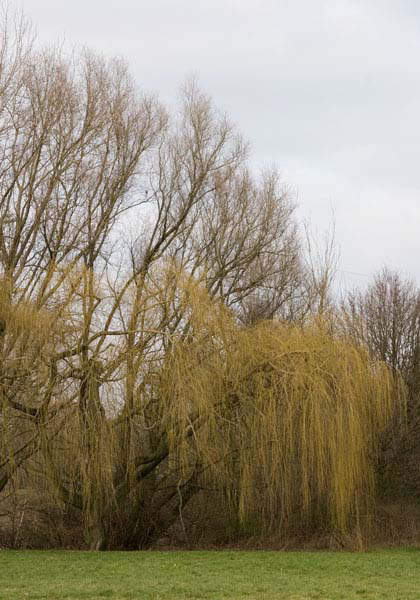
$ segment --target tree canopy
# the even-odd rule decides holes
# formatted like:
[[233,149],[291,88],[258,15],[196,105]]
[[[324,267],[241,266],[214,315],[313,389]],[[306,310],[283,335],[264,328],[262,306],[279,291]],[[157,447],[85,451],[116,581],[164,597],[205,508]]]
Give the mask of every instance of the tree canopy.
[[153,97],[139,92],[122,60],[108,60],[84,50],[67,57],[61,50],[37,50],[26,19],[4,19],[0,53],[0,501],[18,490],[63,512],[72,510],[83,525],[86,544],[93,548],[140,548],[159,538],[179,517],[190,500],[208,484],[216,487],[242,523],[255,518],[262,533],[286,525],[298,516],[343,533],[358,524],[374,501],[374,462],[378,439],[393,411],[393,381],[390,372],[349,336],[332,334],[325,303],[330,264],[308,267],[290,193],[273,169],[254,177],[247,162],[248,147],[235,128],[192,81],[184,86],[178,113],[172,114]]

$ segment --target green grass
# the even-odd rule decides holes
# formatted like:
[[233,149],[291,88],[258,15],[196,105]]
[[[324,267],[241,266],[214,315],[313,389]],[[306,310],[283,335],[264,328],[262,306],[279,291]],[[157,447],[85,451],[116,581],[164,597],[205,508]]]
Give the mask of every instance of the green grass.
[[58,551],[0,551],[0,599],[25,599],[127,599],[156,600],[160,599],[263,600],[279,599],[300,600],[318,599],[333,600],[337,599],[350,600],[356,599],[403,600],[420,599],[420,549],[378,551],[362,553],[304,552],[248,552],[230,551],[208,552],[133,552],[97,553]]

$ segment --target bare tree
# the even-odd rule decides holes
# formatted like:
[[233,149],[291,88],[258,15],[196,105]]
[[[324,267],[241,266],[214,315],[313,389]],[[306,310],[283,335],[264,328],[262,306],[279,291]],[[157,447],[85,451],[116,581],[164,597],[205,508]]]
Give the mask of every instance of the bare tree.
[[[418,460],[420,445],[420,407],[419,403],[420,385],[420,292],[412,280],[403,278],[399,273],[384,268],[374,279],[365,292],[350,293],[343,304],[343,323],[345,331],[358,343],[365,344],[376,358],[387,364],[404,381],[407,406],[407,419],[401,428],[399,422],[385,441],[382,462],[382,469],[385,473],[392,472],[394,489],[403,484],[405,490],[418,494],[419,485],[418,470]],[[399,482],[395,482],[395,472]]]
[[[343,305],[345,324],[350,332],[361,342],[365,343],[377,358],[385,362],[395,370],[403,374],[408,381],[416,378],[415,374],[420,343],[420,294],[413,281],[401,277],[398,273],[385,268],[375,276],[373,283],[363,292],[350,293]],[[414,379],[411,385],[416,385]]]

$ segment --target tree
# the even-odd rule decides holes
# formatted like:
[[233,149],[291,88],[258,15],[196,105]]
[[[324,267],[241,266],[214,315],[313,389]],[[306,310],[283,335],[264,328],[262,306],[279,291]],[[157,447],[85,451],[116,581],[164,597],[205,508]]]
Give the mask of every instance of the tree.
[[339,340],[304,319],[312,309],[326,316],[331,266],[331,246],[325,264],[305,268],[292,199],[273,170],[253,178],[247,163],[247,146],[226,117],[191,82],[184,87],[179,114],[171,117],[154,98],[138,93],[122,61],[107,61],[87,51],[67,57],[58,50],[36,51],[26,20],[4,24],[0,70],[0,392],[1,396],[0,493],[24,482],[55,506],[76,511],[84,527],[85,541],[91,548],[145,548],[165,532],[204,483],[211,481],[226,493],[243,521],[262,506],[261,529],[286,521],[291,513],[322,514],[320,522],[344,532],[373,497],[371,453],[392,407],[388,373],[362,350]]
[[[164,413],[170,421],[168,432],[169,446],[180,462],[183,481],[192,474],[199,463],[203,470],[201,478],[207,486],[224,490],[231,507],[242,523],[253,522],[255,532],[286,531],[298,521],[302,530],[304,523],[341,535],[356,531],[360,534],[369,519],[375,501],[375,458],[379,438],[394,411],[393,380],[385,365],[373,361],[369,353],[345,338],[333,335],[318,321],[303,327],[274,321],[265,321],[251,327],[238,327],[223,307],[218,308],[201,296],[199,290],[192,306],[193,337],[176,341],[167,359],[161,378]],[[179,436],[180,423],[184,423],[183,430],[191,435]]]
[[[418,493],[419,482],[417,464],[420,445],[420,415],[419,404],[420,382],[420,292],[411,279],[405,279],[398,273],[385,268],[376,276],[365,292],[350,293],[343,304],[343,323],[345,331],[358,343],[366,345],[374,357],[388,365],[404,382],[404,393],[407,404],[407,417],[404,423],[396,423],[394,428],[385,445],[382,460],[382,469],[385,474],[394,471],[400,473],[397,477],[407,491]],[[393,484],[396,489],[399,487],[394,480]]]
[[[55,51],[35,51],[29,22],[9,14],[5,15],[1,41],[0,87],[1,101],[0,115],[1,165],[0,190],[0,265],[2,286],[0,307],[2,326],[0,367],[3,429],[0,465],[0,488],[4,487],[18,466],[39,448],[39,422],[58,418],[57,397],[63,387],[67,387],[68,375],[57,363],[57,353],[77,337],[74,309],[79,302],[77,282],[95,261],[106,263],[111,229],[119,215],[134,204],[127,192],[137,178],[139,166],[146,151],[153,143],[164,122],[164,113],[152,98],[138,96],[124,65],[118,61],[107,62],[86,52],[81,56],[66,59]],[[20,444],[14,423],[22,423],[22,414],[35,430]]]
[[[153,384],[171,349],[174,337],[190,338],[192,312],[179,283],[184,272],[205,282],[207,293],[231,308],[237,319],[248,321],[284,312],[302,296],[300,245],[289,195],[280,187],[276,173],[268,173],[256,182],[246,165],[247,148],[232,125],[193,84],[185,86],[180,117],[171,119],[155,99],[138,92],[121,60],[106,60],[87,51],[68,57],[58,50],[37,51],[28,21],[9,14],[4,19],[0,72],[0,185],[1,359],[0,370],[2,430],[0,466],[0,487],[5,490],[24,464],[27,473],[36,465],[57,501],[77,508],[84,517],[87,540],[93,546],[138,546],[162,531],[194,491],[193,480],[181,485],[174,469],[163,487],[162,463],[170,463],[167,435],[155,421],[156,413],[164,421]],[[117,233],[121,227],[132,229],[133,239],[127,246]],[[252,317],[250,306],[265,306]]]

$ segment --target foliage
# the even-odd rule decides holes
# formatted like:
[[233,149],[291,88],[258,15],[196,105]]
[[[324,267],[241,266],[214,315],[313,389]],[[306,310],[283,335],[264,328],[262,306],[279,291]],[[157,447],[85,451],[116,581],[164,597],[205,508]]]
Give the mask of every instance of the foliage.
[[293,199],[274,169],[254,178],[247,163],[247,146],[235,128],[192,81],[183,88],[179,110],[171,115],[156,99],[137,90],[124,63],[83,51],[67,56],[59,49],[37,50],[29,23],[8,13],[4,20],[0,49],[0,502],[12,493],[43,498],[43,505],[78,513],[90,548],[138,548],[150,545],[178,519],[189,500],[209,481],[222,489],[242,521],[260,514],[262,532],[304,515],[321,526],[345,531],[366,514],[374,497],[373,464],[377,438],[392,410],[392,385],[388,372],[347,340],[331,337],[325,324],[311,323],[316,312],[326,318],[330,308],[329,288],[334,264],[331,244],[327,243],[324,260],[306,260],[295,216]]
[[[169,421],[168,432],[169,446],[188,472],[192,444],[205,469],[230,497],[243,522],[257,515],[262,532],[287,527],[292,519],[306,519],[320,526],[343,532],[371,512],[374,499],[374,463],[379,434],[384,430],[395,408],[394,383],[384,364],[373,362],[369,354],[346,339],[334,337],[321,321],[302,327],[276,322],[264,322],[249,328],[237,327],[222,308],[210,310],[201,299],[193,312],[190,338],[175,342],[163,374],[164,415]],[[179,436],[181,423],[189,435]]]

